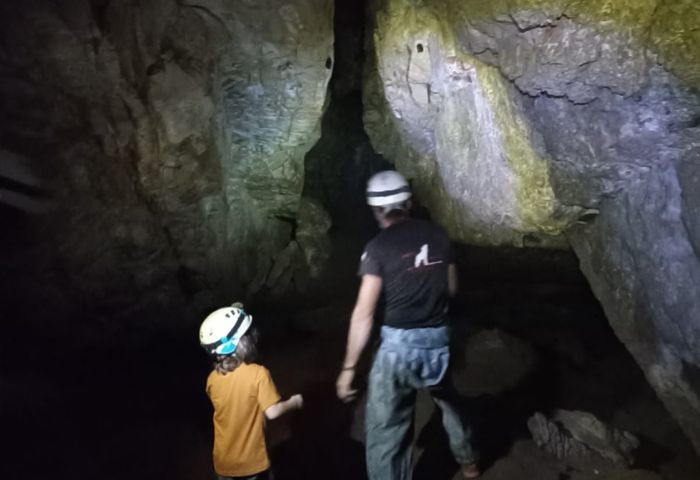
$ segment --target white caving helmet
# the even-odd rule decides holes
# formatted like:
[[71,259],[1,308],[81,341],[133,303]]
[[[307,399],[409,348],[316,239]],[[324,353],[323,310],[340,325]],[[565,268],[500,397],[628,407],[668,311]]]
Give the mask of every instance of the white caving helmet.
[[411,198],[411,191],[408,183],[404,176],[396,171],[389,170],[378,172],[369,179],[367,186],[367,202],[370,206],[377,207],[399,206],[404,202]]
[[199,335],[199,340],[202,347],[209,353],[213,355],[230,355],[234,353],[241,337],[247,332],[251,325],[253,317],[237,306],[231,306],[216,310],[206,317],[200,326]]

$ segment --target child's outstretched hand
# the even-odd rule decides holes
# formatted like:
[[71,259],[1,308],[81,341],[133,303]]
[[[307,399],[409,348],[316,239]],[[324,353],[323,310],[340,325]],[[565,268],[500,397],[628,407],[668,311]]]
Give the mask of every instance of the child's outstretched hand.
[[303,398],[301,394],[296,394],[291,396],[289,400],[296,409],[302,409],[303,407]]
[[300,409],[303,407],[303,399],[301,394],[292,395],[292,396],[286,400],[282,401],[270,406],[265,410],[264,414],[268,420],[273,420],[290,411]]

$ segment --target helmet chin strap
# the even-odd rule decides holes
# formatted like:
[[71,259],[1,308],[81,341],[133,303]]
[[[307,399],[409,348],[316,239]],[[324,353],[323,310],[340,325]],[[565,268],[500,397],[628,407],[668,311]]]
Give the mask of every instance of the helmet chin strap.
[[234,338],[228,338],[224,337],[220,341],[223,343],[216,349],[218,354],[223,355],[230,355],[234,354],[238,343],[238,339]]

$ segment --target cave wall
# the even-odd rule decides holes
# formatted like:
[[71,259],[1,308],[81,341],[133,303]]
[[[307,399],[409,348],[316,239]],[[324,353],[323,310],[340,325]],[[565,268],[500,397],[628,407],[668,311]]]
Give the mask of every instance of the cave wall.
[[[304,156],[319,136],[333,56],[333,4],[332,0],[248,1],[231,2],[158,0],[143,2],[112,0],[31,1],[1,5],[0,54],[0,147],[31,162],[52,205],[49,213],[27,219],[31,241],[22,253],[25,268],[33,271],[31,286],[44,296],[67,305],[77,303],[130,316],[149,305],[177,308],[181,300],[205,305],[262,290],[293,289],[295,275],[309,275],[309,259],[318,253],[304,249],[328,228],[326,215],[315,203],[302,199]],[[296,241],[297,231],[306,240]]]
[[700,142],[700,35],[695,27],[700,19],[700,8],[692,2],[630,1],[437,1],[375,0],[372,7],[374,57],[366,69],[365,123],[374,145],[413,180],[418,195],[456,239],[469,243],[556,246],[570,245],[578,255],[583,270],[619,338],[624,342],[665,404],[700,452],[700,295],[700,255],[698,234]]
[[438,8],[406,0],[400,1],[375,2],[373,56],[368,63],[365,86],[365,124],[375,149],[389,158],[408,176],[422,201],[426,203],[434,217],[446,226],[454,238],[466,243],[482,245],[566,245],[561,233],[585,208],[559,202],[553,191],[542,138],[525,118],[524,101],[513,86],[503,78],[498,69],[479,60],[460,44],[457,35],[449,30],[450,18]]

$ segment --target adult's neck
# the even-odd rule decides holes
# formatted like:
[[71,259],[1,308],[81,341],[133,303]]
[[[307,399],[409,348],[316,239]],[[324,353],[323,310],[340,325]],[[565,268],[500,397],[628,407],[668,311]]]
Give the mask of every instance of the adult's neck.
[[381,223],[382,228],[388,228],[391,226],[399,224],[404,222],[410,218],[410,217],[407,213],[406,215],[398,216],[391,216],[393,217],[383,219]]

